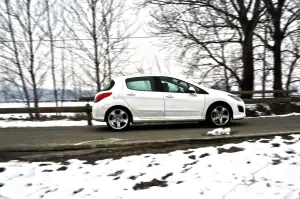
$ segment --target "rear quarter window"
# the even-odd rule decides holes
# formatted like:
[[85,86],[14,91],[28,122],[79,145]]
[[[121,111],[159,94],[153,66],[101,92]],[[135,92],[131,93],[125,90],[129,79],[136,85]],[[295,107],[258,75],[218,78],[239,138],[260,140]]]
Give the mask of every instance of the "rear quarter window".
[[113,79],[112,81],[104,85],[102,90],[100,91],[107,91],[112,89],[115,84],[115,82]]

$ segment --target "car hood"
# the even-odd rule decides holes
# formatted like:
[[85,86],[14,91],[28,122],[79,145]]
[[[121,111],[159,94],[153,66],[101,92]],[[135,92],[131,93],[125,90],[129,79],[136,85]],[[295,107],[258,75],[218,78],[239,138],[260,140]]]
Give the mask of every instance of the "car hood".
[[209,88],[205,88],[206,91],[211,94],[222,95],[224,95],[229,96],[227,95],[232,94],[224,91],[222,91],[218,90]]

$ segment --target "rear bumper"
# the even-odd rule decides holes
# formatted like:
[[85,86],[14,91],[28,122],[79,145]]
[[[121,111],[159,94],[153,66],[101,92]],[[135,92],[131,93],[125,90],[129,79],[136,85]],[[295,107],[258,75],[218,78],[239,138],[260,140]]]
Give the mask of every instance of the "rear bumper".
[[92,113],[93,119],[100,122],[104,122],[105,120],[105,114],[108,109],[108,106],[98,103],[95,103],[92,108]]
[[97,118],[93,117],[94,120],[97,121],[101,122],[105,122],[105,119],[103,118]]

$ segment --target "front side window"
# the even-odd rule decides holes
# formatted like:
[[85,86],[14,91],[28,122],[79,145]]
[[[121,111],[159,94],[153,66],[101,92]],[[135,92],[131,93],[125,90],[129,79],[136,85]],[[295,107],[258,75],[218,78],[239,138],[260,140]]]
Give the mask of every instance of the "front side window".
[[127,88],[131,90],[142,91],[153,91],[152,86],[151,82],[152,82],[151,78],[145,77],[146,78],[140,77],[142,78],[131,78],[126,80],[126,84]]
[[168,77],[161,77],[160,80],[163,86],[165,92],[169,92],[186,93],[188,90],[188,84],[185,82],[179,82],[177,79]]
[[167,92],[185,93],[189,93],[188,92],[189,87],[193,87],[196,91],[196,93],[200,94],[203,93],[201,89],[193,85],[181,80],[175,78],[169,77],[160,77],[160,80],[163,85],[164,91]]

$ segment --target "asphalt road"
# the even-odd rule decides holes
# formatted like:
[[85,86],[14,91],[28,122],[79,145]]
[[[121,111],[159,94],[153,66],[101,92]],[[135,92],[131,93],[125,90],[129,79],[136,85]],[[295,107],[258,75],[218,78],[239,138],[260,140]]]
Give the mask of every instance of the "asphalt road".
[[[121,132],[112,132],[104,126],[96,126],[88,127],[90,126],[74,127],[52,127],[30,128],[0,128],[0,148],[26,146],[39,146],[71,144],[76,144],[76,145],[102,142],[112,138],[117,139],[122,139],[122,141],[136,141],[159,140],[163,140],[187,138],[198,138],[204,135],[208,131],[214,128],[209,127],[204,123],[186,123],[184,124],[169,124],[147,125],[140,125],[132,126],[129,131]],[[260,118],[243,119],[245,120],[234,121],[231,126],[232,132],[234,134],[260,133],[294,131],[300,131],[300,116],[292,116],[288,117]]]

